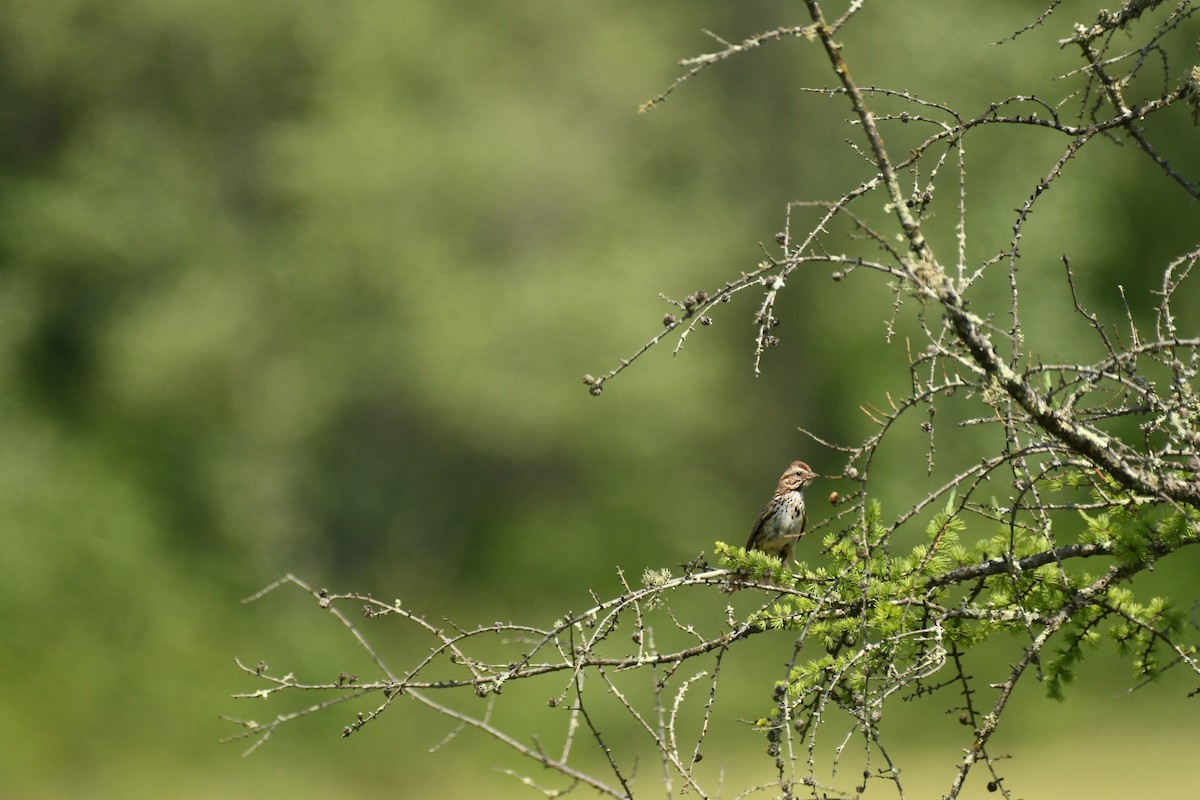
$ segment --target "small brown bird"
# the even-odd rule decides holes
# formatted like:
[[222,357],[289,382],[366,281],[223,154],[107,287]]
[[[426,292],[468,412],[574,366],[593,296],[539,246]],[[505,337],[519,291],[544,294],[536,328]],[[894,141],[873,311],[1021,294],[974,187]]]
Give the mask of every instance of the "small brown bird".
[[791,559],[795,543],[804,534],[807,521],[804,494],[805,489],[818,475],[803,461],[796,461],[791,463],[781,477],[773,496],[764,507],[755,522],[746,545],[746,550],[756,550],[780,557],[785,563]]

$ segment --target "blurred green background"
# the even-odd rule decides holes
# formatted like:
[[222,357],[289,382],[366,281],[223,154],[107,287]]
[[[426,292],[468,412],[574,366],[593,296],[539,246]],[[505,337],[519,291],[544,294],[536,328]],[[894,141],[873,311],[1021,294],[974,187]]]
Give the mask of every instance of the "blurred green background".
[[[471,734],[430,755],[450,726],[405,704],[348,742],[338,739],[347,711],[297,722],[245,760],[218,713],[267,719],[274,713],[227,699],[255,686],[234,668],[233,656],[326,681],[358,656],[347,637],[296,592],[245,607],[237,601],[288,571],[335,590],[371,592],[466,625],[511,618],[541,624],[619,588],[616,571],[677,566],[722,539],[738,543],[785,463],[798,456],[832,472],[842,464],[795,431],[800,424],[834,441],[854,441],[872,430],[858,408],[907,383],[903,344],[883,345],[892,298],[882,280],[862,272],[837,285],[823,272],[794,276],[780,302],[782,341],[753,378],[753,295],[742,294],[672,359],[669,342],[591,399],[579,376],[606,371],[657,331],[669,296],[714,288],[760,260],[794,199],[831,199],[867,175],[861,159],[843,145],[845,105],[795,88],[829,83],[823,54],[801,40],[766,46],[691,80],[651,115],[635,111],[682,72],[677,59],[716,49],[704,27],[732,41],[797,19],[794,3],[435,3],[129,0],[0,1],[0,493],[4,578],[0,585],[0,797],[476,796],[479,790],[534,796],[494,768],[505,756]],[[1064,297],[1058,254],[1070,251],[1091,307],[1119,322],[1121,283],[1144,324],[1161,263],[1185,250],[1197,227],[1195,208],[1132,147],[1097,145],[1044,200],[1024,236],[1027,320],[1048,360],[1098,352]],[[1076,65],[1054,42],[1094,8],[1066,9],[1007,49],[988,46],[1033,18],[1041,7],[1028,1],[958,9],[908,1],[866,10],[843,35],[860,84],[897,86],[975,114],[1011,93],[1066,94],[1048,78]],[[1177,682],[1120,699],[1127,668],[1103,658],[1064,705],[1048,706],[1031,683],[1020,699],[1030,711],[999,746],[1019,756],[1006,773],[1027,796],[1056,796],[1093,778],[1111,794],[1169,773],[1187,743],[1162,713],[1186,691]],[[1065,144],[1051,134],[985,133],[969,146],[971,260],[983,260],[1008,242],[1013,213]],[[732,686],[721,750],[707,755],[744,783],[771,778],[762,742],[732,721],[760,713],[791,640],[762,644]],[[916,733],[908,789],[944,790],[961,743],[937,701],[899,721]],[[899,504],[930,489],[915,421],[876,467],[883,499]],[[1184,111],[1151,127],[1180,172],[1197,174],[1195,130]],[[1119,726],[1145,753],[1112,736],[1079,741],[1076,726]],[[953,433],[938,444],[947,461],[988,439]],[[374,635],[418,654],[427,643],[389,626]],[[1062,758],[1093,765],[1063,786]],[[930,228],[952,229],[952,196]],[[1193,586],[1182,572],[1166,590]]]

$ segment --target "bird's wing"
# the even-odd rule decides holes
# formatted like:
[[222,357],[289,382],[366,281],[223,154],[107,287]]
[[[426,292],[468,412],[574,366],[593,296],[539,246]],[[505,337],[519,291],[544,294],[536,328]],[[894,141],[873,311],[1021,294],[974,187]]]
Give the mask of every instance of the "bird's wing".
[[762,509],[754,524],[747,540],[746,549],[748,550],[753,548],[756,539],[760,533],[763,526],[768,516],[770,508],[770,502]]

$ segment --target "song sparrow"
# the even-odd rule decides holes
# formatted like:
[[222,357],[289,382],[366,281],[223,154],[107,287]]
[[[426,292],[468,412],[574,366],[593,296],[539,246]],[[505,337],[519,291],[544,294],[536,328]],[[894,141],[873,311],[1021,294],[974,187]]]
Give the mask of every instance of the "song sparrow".
[[786,563],[791,557],[795,543],[804,533],[807,521],[804,494],[804,489],[818,475],[803,461],[794,461],[783,473],[773,496],[763,508],[754,524],[746,545],[746,550],[757,550],[772,555],[777,555]]

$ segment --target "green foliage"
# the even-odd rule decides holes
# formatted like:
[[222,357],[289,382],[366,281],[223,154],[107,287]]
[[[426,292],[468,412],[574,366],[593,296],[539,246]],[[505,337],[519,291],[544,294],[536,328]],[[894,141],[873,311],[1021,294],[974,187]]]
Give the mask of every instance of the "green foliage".
[[[0,760],[6,794],[23,797],[162,793],[138,765],[159,762],[172,781],[193,760],[223,786],[225,773],[211,768],[215,700],[234,690],[229,660],[237,653],[303,650],[331,662],[338,643],[248,617],[236,600],[289,570],[419,600],[473,618],[508,602],[527,614],[613,581],[617,562],[685,560],[708,539],[667,536],[684,506],[712,517],[740,504],[745,462],[660,482],[662,453],[683,450],[701,429],[732,412],[777,407],[770,391],[751,398],[727,383],[739,345],[713,337],[704,369],[681,373],[704,402],[662,403],[682,375],[647,376],[605,409],[576,395],[575,374],[629,342],[629,332],[661,313],[655,293],[708,279],[678,272],[678,241],[700,244],[720,265],[733,261],[777,199],[746,177],[804,157],[750,152],[738,164],[712,161],[708,142],[688,139],[698,120],[727,119],[722,102],[745,97],[745,124],[761,131],[788,117],[735,86],[692,106],[695,116],[642,125],[636,103],[700,21],[649,25],[652,9],[605,16],[579,5],[512,11],[487,2],[329,5],[284,2],[75,0],[38,5],[2,0],[0,35],[0,382],[7,402],[0,426],[0,503],[9,580],[0,590],[5,658],[0,659],[0,729],[27,731]],[[89,787],[55,766],[68,761],[99,766]],[[422,754],[430,742],[416,731],[387,747]],[[371,768],[337,765],[336,791]],[[228,769],[280,773],[220,756]],[[708,443],[727,453],[733,432]],[[370,758],[391,779],[396,763]]]
[[[1033,637],[1060,613],[1068,615],[1052,657],[1044,659],[1043,674],[1047,695],[1060,700],[1085,660],[1086,650],[1108,639],[1131,665],[1135,680],[1155,679],[1161,672],[1171,636],[1180,632],[1185,618],[1162,597],[1139,603],[1129,586],[1112,583],[1098,599],[1083,594],[1097,574],[1068,559],[1052,559],[1028,568],[1012,566],[1043,557],[1051,546],[1033,525],[1016,521],[964,548],[970,514],[954,504],[953,497],[925,525],[926,544],[918,544],[902,555],[891,555],[881,523],[883,507],[875,500],[866,505],[863,525],[844,534],[825,537],[829,565],[812,570],[803,563],[794,574],[773,557],[717,543],[723,566],[757,582],[775,583],[779,597],[747,620],[761,629],[802,631],[822,651],[795,665],[789,675],[785,691],[792,702],[830,693],[844,701],[884,675],[918,675],[944,658],[945,648],[972,648],[1001,633]],[[1197,542],[1199,514],[1179,509],[1164,510],[1126,501],[1094,514],[1079,508],[1076,543],[1100,547],[1112,569],[1134,571],[1184,545]],[[1072,470],[1043,481],[1043,489],[1070,498],[1097,492],[1093,478]],[[957,572],[993,563],[997,567],[963,584],[954,578]],[[950,620],[934,631],[929,620],[947,611]],[[862,542],[879,544],[865,554]],[[913,680],[918,688],[925,677]]]
[[[741,8],[678,4],[665,24],[660,7],[631,5],[614,15],[570,3],[516,10],[489,2],[336,4],[66,0],[49,4],[3,1],[0,37],[0,379],[6,398],[0,466],[8,580],[0,592],[4,624],[0,728],[23,732],[1,769],[14,796],[162,794],[140,765],[165,762],[163,783],[195,769],[223,787],[229,780],[197,754],[211,752],[211,699],[229,692],[228,649],[301,651],[320,661],[338,648],[303,626],[247,622],[235,599],[290,569],[410,598],[471,617],[575,603],[585,587],[612,585],[616,563],[677,563],[742,520],[763,471],[794,457],[795,441],[770,433],[819,415],[830,431],[860,431],[859,402],[882,394],[894,377],[876,366],[892,298],[866,283],[814,281],[789,306],[777,364],[802,351],[806,368],[769,370],[751,385],[742,336],[694,336],[695,352],[612,390],[603,408],[581,396],[573,377],[637,339],[645,322],[662,317],[658,291],[681,295],[724,278],[728,265],[762,257],[753,243],[797,191],[779,175],[799,175],[816,196],[835,196],[860,158],[826,157],[818,143],[841,118],[825,98],[779,92],[778,72],[817,65],[810,52],[758,47],[736,80],[714,80],[653,118],[636,115],[637,102],[661,88],[702,27],[736,41],[759,25]],[[956,516],[931,524],[923,549],[890,556],[873,546],[886,531],[874,506],[856,541],[828,535],[829,563],[799,571],[735,552],[733,560],[789,591],[761,622],[794,630],[805,607],[842,613],[819,630],[823,644],[920,629],[921,607],[900,602],[948,571],[1026,547],[1003,532],[979,552]],[[975,42],[1010,29],[1003,6],[954,11],[936,6],[886,9],[883,24],[845,28],[866,54],[863,72],[905,70],[901,84],[932,97],[978,98],[1024,88],[1036,70],[1057,72],[1058,47],[984,64]],[[1028,226],[1023,238],[1091,259],[1084,301],[1145,313],[1144,265],[1180,243],[1149,225],[1172,215],[1158,178],[1116,166],[1111,203],[1090,188],[1056,187],[1042,227]],[[985,185],[972,213],[1005,215],[1029,194],[1003,150],[972,168]],[[1118,559],[1132,565],[1189,541],[1193,527],[1179,517],[1161,519],[1152,533],[1129,531]],[[1037,288],[1024,294],[1025,313],[1051,327],[1056,348],[1073,352],[1088,346]],[[990,613],[1028,607],[1039,588],[988,577],[973,605]],[[420,733],[347,771],[391,779],[400,756],[429,746]],[[889,508],[923,487],[918,470],[885,468]],[[989,626],[963,619],[942,631],[947,643],[985,639]],[[60,764],[102,765],[81,789]],[[1058,142],[1028,142],[1024,159],[1056,158]],[[940,447],[945,458],[975,442],[968,427]],[[959,603],[953,589],[936,588],[929,602]],[[861,665],[829,662],[857,683]],[[949,30],[934,49],[917,32]],[[341,770],[325,792],[349,791]],[[1124,638],[1133,654],[1144,650],[1135,630]],[[713,153],[736,141],[734,158]]]
[[[1054,657],[1046,662],[1046,688],[1051,697],[1061,699],[1065,685],[1073,680],[1084,657],[1085,646],[1096,646],[1105,636],[1115,643],[1121,656],[1129,659],[1135,680],[1155,679],[1160,674],[1163,650],[1169,648],[1168,637],[1179,632],[1184,618],[1165,598],[1156,597],[1144,604],[1136,601],[1134,593],[1126,586],[1112,586],[1098,601],[1085,604],[1075,612]],[[1082,543],[1103,546],[1123,569],[1139,569],[1197,539],[1197,513],[1177,508],[1144,508],[1133,502],[1109,505],[1106,511],[1092,514],[1081,510],[1077,512],[1084,524],[1078,538]],[[1046,482],[1054,488],[1088,486],[1094,498],[1100,495],[1094,486],[1094,476],[1080,472],[1071,472],[1062,481]],[[1081,584],[1089,581],[1091,576],[1081,572]]]

